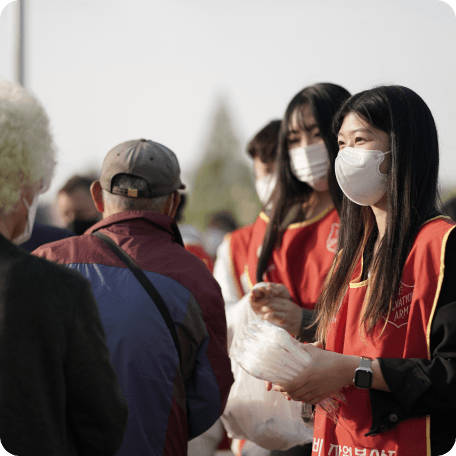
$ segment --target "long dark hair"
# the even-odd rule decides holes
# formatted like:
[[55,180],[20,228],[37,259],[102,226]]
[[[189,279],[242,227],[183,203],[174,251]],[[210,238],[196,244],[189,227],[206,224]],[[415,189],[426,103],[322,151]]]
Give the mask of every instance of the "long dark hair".
[[287,144],[287,139],[293,114],[295,114],[299,127],[305,129],[303,115],[304,107],[309,106],[315,119],[329,155],[330,167],[328,175],[329,189],[335,206],[339,210],[342,198],[342,193],[337,184],[335,176],[334,164],[338,151],[337,138],[332,129],[332,123],[333,117],[340,107],[344,100],[350,97],[350,93],[340,86],[329,83],[320,83],[305,88],[293,97],[286,110],[279,134],[278,161],[279,179],[273,198],[273,208],[266,232],[257,266],[256,277],[257,282],[261,282],[275,243],[286,229],[283,223],[291,208],[297,204],[301,205],[307,201],[313,189],[307,183],[299,181],[291,171],[290,161]]
[[364,271],[370,270],[370,291],[362,317],[362,325],[366,334],[372,334],[374,327],[390,312],[393,300],[399,288],[404,265],[418,230],[425,221],[437,214],[437,190],[439,155],[437,131],[433,117],[427,105],[415,92],[403,86],[382,86],[354,95],[344,103],[334,120],[334,132],[338,132],[346,116],[352,112],[371,125],[387,133],[390,137],[391,153],[391,163],[387,187],[387,217],[385,233],[375,259],[372,254],[378,231],[371,207],[358,205],[343,196],[338,249],[333,264],[333,270],[317,303],[318,317],[317,339],[325,342],[328,327],[340,304],[361,254],[364,259]]

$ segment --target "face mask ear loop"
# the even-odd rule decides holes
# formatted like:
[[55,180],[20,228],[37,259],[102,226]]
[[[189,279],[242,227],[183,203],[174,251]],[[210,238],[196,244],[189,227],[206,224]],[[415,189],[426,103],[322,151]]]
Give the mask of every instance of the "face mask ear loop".
[[30,225],[30,211],[31,205],[28,204],[27,200],[23,195],[22,198],[24,204],[27,209],[27,215],[25,231],[27,230],[31,231],[32,227],[28,226]]
[[173,211],[174,195],[174,191],[171,195],[171,200],[169,212],[167,215],[171,217],[172,209]]
[[31,207],[28,203],[26,198],[23,195],[22,198],[24,204],[27,209],[27,213],[28,212],[30,211],[30,207]]
[[383,174],[380,170],[380,167],[383,162],[384,162],[385,158],[386,155],[391,153],[391,151],[388,151],[378,155],[383,159],[379,162],[378,167],[378,172],[383,176],[389,176],[389,171],[387,174]]
[[22,196],[22,200],[27,210],[27,216],[25,228],[23,232],[11,240],[14,244],[19,245],[25,242],[30,239],[33,229],[34,222],[35,220],[36,212],[38,205],[38,194],[35,194],[32,203],[33,204],[29,204],[25,196]]

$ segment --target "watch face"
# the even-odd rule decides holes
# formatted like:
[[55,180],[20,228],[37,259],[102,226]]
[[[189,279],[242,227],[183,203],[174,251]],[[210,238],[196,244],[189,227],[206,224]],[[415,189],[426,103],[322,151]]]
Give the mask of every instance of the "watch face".
[[371,387],[372,377],[372,373],[369,371],[364,370],[360,369],[356,369],[355,380],[355,386],[359,387],[360,388],[369,388]]

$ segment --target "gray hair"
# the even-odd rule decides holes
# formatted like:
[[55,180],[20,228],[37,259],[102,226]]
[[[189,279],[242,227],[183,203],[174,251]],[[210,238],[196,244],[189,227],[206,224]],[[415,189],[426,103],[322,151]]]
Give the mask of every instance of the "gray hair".
[[[166,203],[169,197],[169,194],[152,198],[137,198],[114,194],[113,194],[103,189],[103,202],[109,207],[113,207],[120,211],[139,210],[145,210],[158,213],[163,213],[165,208]],[[112,180],[111,185],[127,189],[130,188],[140,190],[150,190],[147,183],[143,178],[125,174],[118,174]]]
[[38,100],[19,85],[8,81],[0,81],[0,167],[1,171],[0,178],[0,211],[7,213],[20,198],[22,185],[29,184],[42,180],[45,187],[49,186],[53,174],[55,163],[55,148],[50,130],[49,120],[43,107]]

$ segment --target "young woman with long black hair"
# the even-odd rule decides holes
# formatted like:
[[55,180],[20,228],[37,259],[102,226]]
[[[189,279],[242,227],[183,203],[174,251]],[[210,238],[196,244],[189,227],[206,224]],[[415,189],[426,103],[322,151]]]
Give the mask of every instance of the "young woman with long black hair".
[[247,278],[251,286],[258,282],[272,282],[284,284],[294,301],[275,299],[269,303],[263,299],[259,307],[252,303],[253,308],[262,318],[282,327],[294,335],[306,340],[311,336],[303,330],[313,318],[313,311],[326,274],[332,262],[337,243],[339,217],[336,208],[340,205],[341,193],[337,185],[334,172],[334,163],[338,149],[336,137],[331,128],[333,117],[341,105],[350,95],[343,87],[329,83],[321,83],[305,88],[293,97],[286,110],[279,135],[278,162],[278,184],[273,195],[272,208],[269,214],[262,212],[253,225],[245,270]]
[[[336,136],[331,129],[333,117],[343,103],[350,95],[348,91],[337,85],[329,83],[319,83],[305,88],[295,95],[287,107],[279,133],[277,168],[278,182],[270,201],[251,228],[244,272],[244,276],[250,288],[257,282],[270,282],[283,284],[294,301],[276,298],[270,299],[263,297],[260,304],[256,302],[256,293],[251,303],[254,310],[265,320],[282,327],[295,336],[304,341],[312,338],[315,332],[307,330],[307,326],[313,321],[314,307],[336,250],[339,225],[338,209],[342,195],[337,185],[334,172],[334,164],[338,149]],[[272,451],[271,456],[306,456],[311,454],[311,444],[284,451]]]
[[289,397],[315,405],[341,388],[347,403],[339,403],[336,423],[318,407],[315,419],[313,455],[417,456],[446,454],[454,444],[456,433],[456,271],[456,246],[455,223],[438,213],[437,192],[439,153],[436,126],[428,106],[414,91],[400,86],[382,86],[353,95],[342,107],[334,120],[340,149],[336,162],[337,180],[344,194],[341,215],[340,241],[332,269],[317,305],[318,316],[317,339],[326,350],[310,345],[305,346],[312,356],[312,363],[284,389]]

